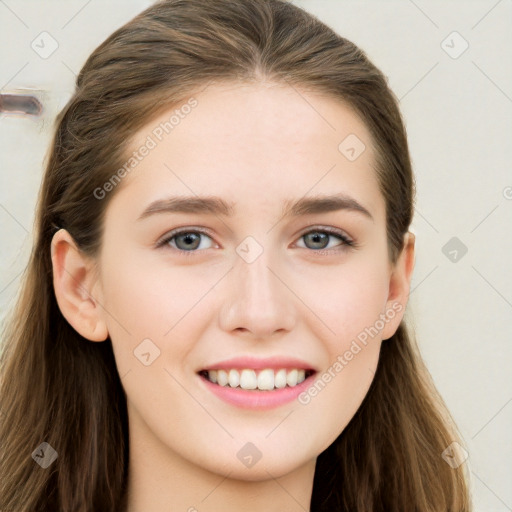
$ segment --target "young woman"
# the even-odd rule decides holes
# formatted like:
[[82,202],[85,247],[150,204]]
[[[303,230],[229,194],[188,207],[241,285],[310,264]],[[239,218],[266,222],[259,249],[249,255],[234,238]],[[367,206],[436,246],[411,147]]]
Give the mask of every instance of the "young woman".
[[169,0],[155,4],[117,31],[92,53],[78,76],[75,94],[59,116],[38,204],[34,246],[16,308],[5,333],[1,364],[1,511],[243,511],[458,512],[471,510],[464,464],[448,464],[443,454],[461,439],[406,329],[404,318],[414,260],[414,237],[409,231],[413,210],[414,184],[404,126],[395,99],[382,74],[357,47],[302,10],[279,0]]

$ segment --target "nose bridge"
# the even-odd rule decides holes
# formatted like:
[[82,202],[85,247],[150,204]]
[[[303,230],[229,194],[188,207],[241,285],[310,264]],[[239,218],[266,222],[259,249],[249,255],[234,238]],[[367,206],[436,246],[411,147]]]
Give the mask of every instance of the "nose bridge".
[[[294,312],[293,295],[283,283],[284,279],[280,276],[279,265],[270,250],[262,248],[260,254],[253,259],[244,256],[243,250],[248,248],[241,243],[239,247],[233,270],[230,274],[228,299],[224,305],[222,322],[225,329],[232,330],[241,328],[252,332],[258,336],[270,336],[273,332],[283,329],[288,330],[292,328],[294,319]],[[248,255],[252,249],[254,255],[255,247],[249,245]]]
[[241,294],[244,299],[253,302],[255,301],[259,306],[270,305],[278,299],[276,295],[281,295],[283,290],[277,290],[277,279],[270,269],[272,265],[272,259],[269,255],[270,251],[265,251],[254,262],[239,261],[237,266],[241,284]]

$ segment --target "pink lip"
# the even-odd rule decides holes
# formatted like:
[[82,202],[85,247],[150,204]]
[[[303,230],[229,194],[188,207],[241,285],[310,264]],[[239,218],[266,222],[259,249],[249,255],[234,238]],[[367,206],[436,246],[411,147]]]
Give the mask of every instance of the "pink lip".
[[[307,378],[301,383],[293,387],[287,387],[270,391],[252,390],[244,390],[240,388],[233,388],[212,383],[208,378],[201,375],[199,377],[204,386],[222,400],[238,407],[246,409],[261,410],[271,409],[290,402],[297,398],[299,394],[305,391],[311,384],[316,372]],[[254,366],[243,366],[243,368],[254,368]],[[272,369],[272,365],[264,367]],[[236,368],[236,366],[229,366],[229,368]],[[220,368],[217,366],[212,368]],[[278,367],[283,369],[283,366]]]
[[271,369],[277,370],[282,369],[295,369],[293,368],[317,371],[310,365],[302,360],[294,358],[285,358],[276,356],[276,357],[261,359],[253,357],[239,357],[215,363],[200,370],[216,370],[221,369],[225,370],[236,369],[240,370],[245,369],[252,369],[256,370]]

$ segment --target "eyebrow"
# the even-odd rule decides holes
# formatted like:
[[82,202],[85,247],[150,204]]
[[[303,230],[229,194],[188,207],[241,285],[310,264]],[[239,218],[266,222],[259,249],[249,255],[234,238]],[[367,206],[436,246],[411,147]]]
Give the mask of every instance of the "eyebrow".
[[354,199],[344,194],[337,194],[335,195],[324,195],[304,197],[294,202],[290,201],[286,201],[282,214],[283,217],[293,216],[291,217],[313,214],[317,214],[343,210],[358,212],[373,220],[370,211]]
[[[210,196],[176,196],[152,202],[137,219],[141,220],[158,213],[174,213],[207,214],[231,217],[235,214],[234,205],[218,197]],[[344,210],[358,212],[373,220],[372,216],[368,209],[352,198],[343,194],[323,195],[304,197],[295,201],[287,200],[281,213],[281,217],[295,217]]]

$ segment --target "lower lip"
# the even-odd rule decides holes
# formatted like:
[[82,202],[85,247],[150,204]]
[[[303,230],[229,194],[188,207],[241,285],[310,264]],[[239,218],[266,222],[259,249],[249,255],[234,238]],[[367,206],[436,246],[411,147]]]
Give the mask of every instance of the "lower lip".
[[264,410],[274,408],[290,402],[294,400],[311,385],[315,374],[313,373],[301,383],[293,387],[288,387],[266,391],[256,390],[246,390],[239,388],[232,388],[228,386],[221,386],[210,381],[205,377],[199,376],[200,379],[208,389],[218,397],[226,402],[241,408],[257,410]]

